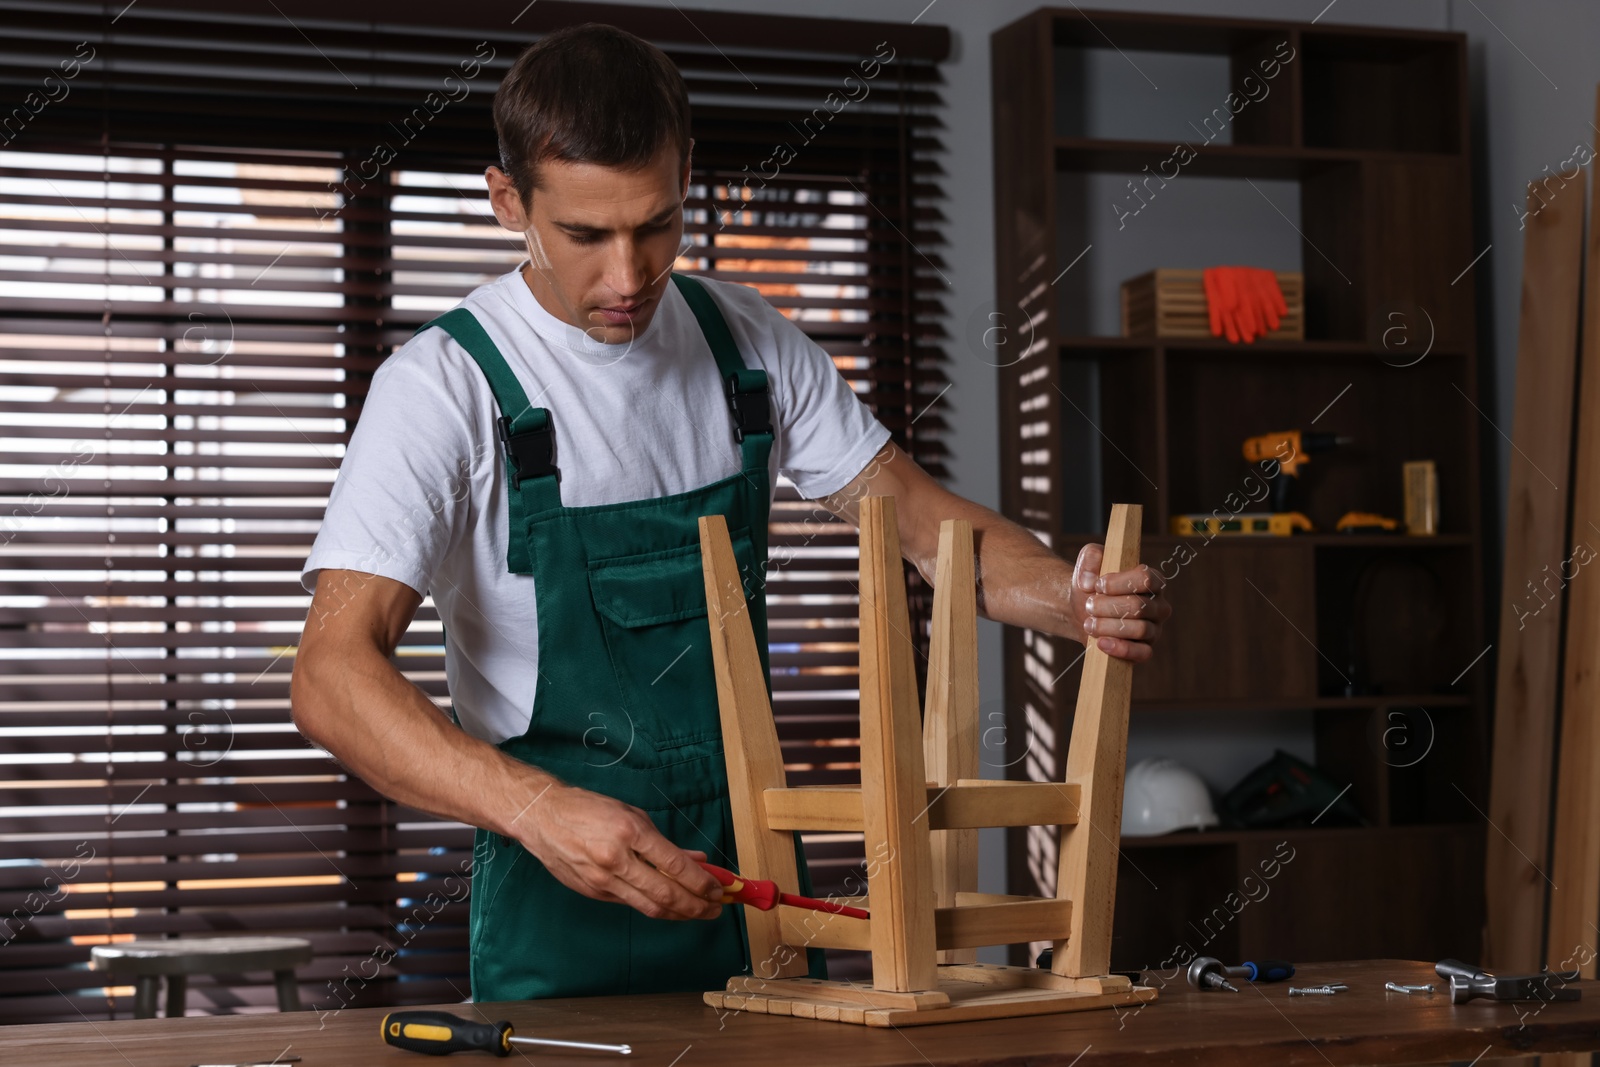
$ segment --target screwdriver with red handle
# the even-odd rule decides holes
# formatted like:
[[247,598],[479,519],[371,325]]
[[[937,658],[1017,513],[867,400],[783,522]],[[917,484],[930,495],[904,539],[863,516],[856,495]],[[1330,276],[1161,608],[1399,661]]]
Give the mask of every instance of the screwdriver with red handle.
[[727,902],[744,904],[764,911],[770,910],[779,904],[832,913],[859,919],[869,919],[869,914],[866,910],[821,899],[781,892],[774,881],[745,878],[720,867],[703,861],[699,864],[723,885],[723,898]]

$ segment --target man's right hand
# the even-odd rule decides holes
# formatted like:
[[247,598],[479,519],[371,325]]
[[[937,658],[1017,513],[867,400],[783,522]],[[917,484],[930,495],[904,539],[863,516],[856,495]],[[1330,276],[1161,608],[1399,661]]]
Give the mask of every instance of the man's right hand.
[[629,905],[648,917],[682,920],[713,919],[720,915],[721,885],[697,863],[705,855],[681,849],[662,835],[644,811],[602,794],[555,782],[532,802],[510,827],[521,842],[562,884],[590,898]]
[[[291,696],[295,724],[307,738],[324,748],[379,791],[400,802],[448,818],[517,837],[565,886],[592,898],[630,905],[651,918],[708,919],[720,915],[721,886],[695,862],[705,857],[680,849],[661,835],[645,812],[608,797],[567,785],[465,733],[395,667],[391,658],[422,600],[421,593],[396,580],[357,571],[322,570],[295,663]],[[516,810],[509,826],[500,824]]]

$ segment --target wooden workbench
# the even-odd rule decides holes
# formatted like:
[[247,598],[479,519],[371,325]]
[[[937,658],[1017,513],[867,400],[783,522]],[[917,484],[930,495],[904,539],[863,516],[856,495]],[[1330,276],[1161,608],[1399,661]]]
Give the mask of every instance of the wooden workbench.
[[[1600,981],[1580,982],[1584,997],[1578,1002],[1505,1004],[1479,1000],[1455,1007],[1446,995],[1412,997],[1384,992],[1384,981],[1436,982],[1430,964],[1395,960],[1303,965],[1294,984],[1346,982],[1351,991],[1333,996],[1289,998],[1286,985],[1245,986],[1241,994],[1199,993],[1178,982],[1164,987],[1160,999],[1137,1012],[1096,1011],[886,1031],[768,1015],[730,1014],[722,1018],[694,993],[477,1005],[487,1019],[509,1018],[523,1035],[631,1043],[635,1054],[628,1058],[596,1053],[530,1053],[526,1062],[701,1067],[760,1064],[764,1067],[930,1067],[1017,1064],[1090,1067],[1107,1064],[1164,1065],[1442,1063],[1541,1051],[1600,1049]],[[49,1067],[93,1063],[154,1067],[267,1062],[283,1054],[300,1056],[300,1067],[361,1067],[435,1062],[379,1044],[380,1008],[339,1011],[0,1027],[0,1061],[8,1067]],[[482,1054],[458,1054],[446,1063],[487,1062]],[[447,1010],[470,1014],[472,1005],[452,1005]]]

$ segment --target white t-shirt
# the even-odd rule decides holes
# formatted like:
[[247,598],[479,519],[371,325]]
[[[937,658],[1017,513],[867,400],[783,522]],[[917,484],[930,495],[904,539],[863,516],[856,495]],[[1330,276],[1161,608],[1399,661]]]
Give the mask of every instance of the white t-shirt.
[[[446,675],[457,714],[468,733],[493,743],[525,733],[534,703],[538,656],[534,578],[507,572],[507,483],[494,423],[500,413],[486,379],[471,356],[442,329],[432,328],[412,339],[380,366],[331,493],[325,519],[302,573],[308,592],[324,567],[382,575],[433,597],[447,634]],[[477,288],[463,300],[500,350],[534,406],[549,408],[555,431],[562,504],[577,507],[667,496],[724,479],[741,469],[723,382],[694,316],[674,284],[669,284],[649,327],[629,344],[603,345],[550,314],[535,299],[518,270]],[[823,351],[753,290],[742,285],[706,280],[747,365],[765,369],[771,385],[775,439],[770,461],[774,484],[781,471],[810,499],[837,492],[862,472],[890,437]]]

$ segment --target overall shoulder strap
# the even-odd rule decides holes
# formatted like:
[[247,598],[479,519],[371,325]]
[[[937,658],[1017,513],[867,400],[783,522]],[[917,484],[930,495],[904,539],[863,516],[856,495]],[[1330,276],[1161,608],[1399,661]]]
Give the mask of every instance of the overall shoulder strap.
[[735,439],[740,443],[743,465],[746,471],[759,469],[765,474],[774,433],[771,417],[769,380],[764,370],[747,367],[724,317],[705,285],[696,278],[674,273],[671,278],[692,311],[717,363],[733,417]]
[[445,330],[470,354],[487,380],[498,406],[497,435],[504,453],[509,486],[509,528],[507,566],[512,573],[532,574],[523,515],[559,506],[558,471],[554,461],[553,427],[548,409],[532,407],[522,387],[500,351],[472,313],[467,308],[456,308],[420,326],[417,334],[435,325]]

